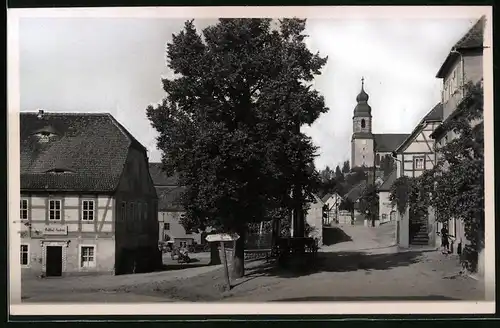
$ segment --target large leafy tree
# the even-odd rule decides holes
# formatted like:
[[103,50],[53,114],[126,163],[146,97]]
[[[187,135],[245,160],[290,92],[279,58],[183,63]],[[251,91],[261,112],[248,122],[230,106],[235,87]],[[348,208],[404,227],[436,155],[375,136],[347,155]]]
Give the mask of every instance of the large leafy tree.
[[373,227],[375,226],[375,222],[378,216],[379,210],[379,196],[378,191],[376,186],[372,184],[368,184],[364,190],[359,200],[358,207],[360,212],[366,215],[367,219],[371,221]]
[[236,232],[242,237],[236,242],[233,264],[233,276],[240,277],[244,274],[244,240],[247,224],[271,216],[287,215],[293,210],[297,230],[304,232],[303,206],[317,186],[318,174],[311,166],[317,151],[310,139],[299,130],[303,124],[312,124],[320,114],[327,111],[322,96],[311,87],[311,82],[325,64],[327,59],[310,52],[304,42],[305,20],[283,18],[275,28],[271,19],[220,19],[217,24],[207,27],[199,34],[192,21],[186,22],[183,30],[173,36],[167,47],[168,66],[176,76],[162,81],[167,96],[159,107],[147,107],[147,114],[153,126],[159,133],[157,144],[162,153],[162,162],[167,173],[179,172],[180,182],[187,187],[182,199],[186,214],[182,224],[189,230],[203,230],[209,226],[227,232]]

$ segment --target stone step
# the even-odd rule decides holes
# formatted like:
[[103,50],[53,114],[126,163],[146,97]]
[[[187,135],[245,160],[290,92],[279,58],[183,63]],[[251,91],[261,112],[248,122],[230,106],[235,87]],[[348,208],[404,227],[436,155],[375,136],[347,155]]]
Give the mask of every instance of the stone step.
[[409,244],[413,245],[417,245],[421,246],[428,245],[430,244],[428,242],[418,241],[414,241]]

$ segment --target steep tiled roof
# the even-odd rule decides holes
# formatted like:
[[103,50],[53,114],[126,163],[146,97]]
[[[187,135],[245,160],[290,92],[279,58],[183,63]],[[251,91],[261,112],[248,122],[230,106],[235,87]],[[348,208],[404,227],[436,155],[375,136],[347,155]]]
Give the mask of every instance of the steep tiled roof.
[[482,16],[474,25],[453,47],[458,50],[462,49],[477,48],[481,48],[483,45],[484,32],[485,16]]
[[412,132],[399,146],[396,150],[398,152],[403,148],[406,143],[407,145],[411,139],[412,141],[419,132],[420,134],[420,129],[422,129],[424,124],[428,122],[441,122],[443,118],[443,107],[441,103],[439,103],[433,107],[422,119],[416,126]]
[[482,16],[471,28],[452,48],[449,53],[444,62],[441,66],[436,76],[438,78],[444,78],[452,61],[459,57],[457,53],[451,51],[454,50],[461,51],[469,49],[479,49],[483,47],[484,41],[484,32],[485,16]]
[[403,143],[405,139],[410,135],[408,134],[374,134],[375,151],[380,152],[390,152],[395,151],[397,147]]
[[397,170],[393,170],[387,177],[380,187],[379,186],[379,191],[390,191],[391,188],[393,184],[397,178]]
[[[131,144],[142,150],[146,149],[108,113],[44,113],[40,119],[35,112],[21,112],[20,117],[20,156],[21,190],[73,191],[102,192],[112,192],[117,188]],[[36,135],[41,132],[51,135],[49,141],[40,141]]]
[[439,103],[435,105],[427,115],[423,118],[421,122],[440,121],[443,119],[443,108],[442,103]]
[[162,167],[162,163],[149,163],[149,169],[153,182],[155,186],[178,186],[178,175],[176,174],[172,176],[167,176],[167,174],[163,171]]
[[157,186],[156,189],[158,197],[158,211],[168,212],[183,211],[183,207],[181,204],[181,198],[182,194],[185,190],[185,187],[179,186]]

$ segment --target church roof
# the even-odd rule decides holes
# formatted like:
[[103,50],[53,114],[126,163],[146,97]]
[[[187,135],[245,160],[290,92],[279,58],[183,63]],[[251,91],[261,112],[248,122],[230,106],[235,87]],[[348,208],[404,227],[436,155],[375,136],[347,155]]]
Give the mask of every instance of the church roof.
[[444,78],[452,62],[460,56],[460,55],[452,51],[455,50],[459,52],[464,50],[475,49],[483,49],[485,16],[482,16],[468,32],[453,46],[441,67],[440,68],[436,76],[438,78]]
[[399,145],[401,145],[410,134],[394,134],[390,133],[388,134],[374,134],[374,143],[375,143],[374,147],[376,152],[391,152],[397,149]]
[[360,93],[358,94],[356,98],[357,104],[354,110],[354,116],[372,117],[371,116],[371,107],[368,105],[369,95],[365,92],[364,87],[364,78],[362,78],[362,85]]

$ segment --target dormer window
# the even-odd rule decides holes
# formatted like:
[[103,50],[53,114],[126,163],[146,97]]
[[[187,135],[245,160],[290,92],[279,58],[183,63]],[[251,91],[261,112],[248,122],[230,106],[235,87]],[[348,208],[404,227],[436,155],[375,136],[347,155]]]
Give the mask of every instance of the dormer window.
[[44,143],[48,142],[53,139],[58,136],[57,135],[56,131],[51,127],[46,127],[37,131],[33,134],[38,141],[42,143]]
[[63,174],[74,173],[74,171],[68,169],[60,168],[56,168],[46,171],[46,173],[55,174]]

